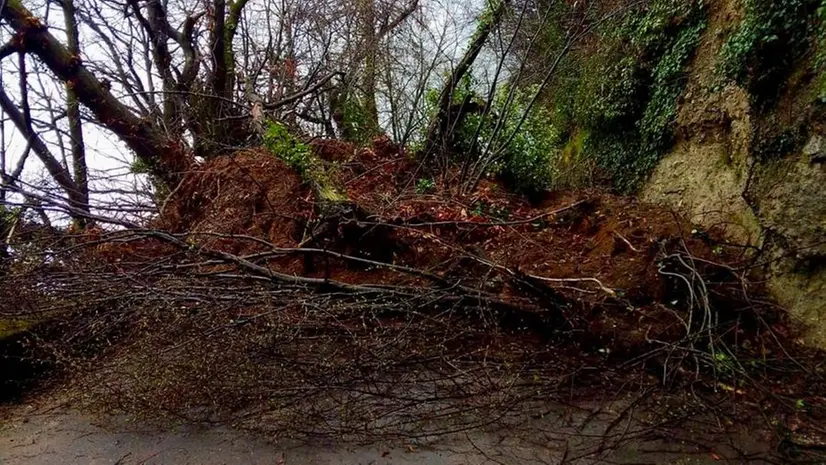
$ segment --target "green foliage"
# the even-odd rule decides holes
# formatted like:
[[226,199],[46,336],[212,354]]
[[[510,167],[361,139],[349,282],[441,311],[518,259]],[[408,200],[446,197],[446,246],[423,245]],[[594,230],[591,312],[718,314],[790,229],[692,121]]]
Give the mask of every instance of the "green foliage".
[[336,189],[323,163],[314,156],[309,146],[293,136],[284,125],[277,122],[270,122],[264,135],[264,144],[273,154],[295,170],[307,182],[313,184],[316,192],[321,200],[332,202],[344,202],[347,198]]
[[21,208],[8,208],[4,205],[0,205],[0,225],[9,224],[15,221],[21,210]]
[[567,140],[556,153],[553,163],[554,176],[552,188],[560,189],[590,187],[595,184],[594,173],[595,163],[590,153],[586,152],[586,147],[591,134],[587,131],[581,129],[569,135]]
[[[633,191],[648,174],[672,143],[678,101],[687,80],[685,70],[706,27],[706,6],[704,0],[654,0],[644,8],[630,11],[623,19],[600,30],[599,47],[595,52],[572,56],[565,79],[558,80],[552,90],[553,124],[580,138],[581,156],[590,158],[615,187],[622,191]],[[564,155],[559,160],[570,161],[570,155]]]
[[485,9],[479,17],[478,22],[479,26],[488,25],[493,21],[495,12],[501,4],[501,0],[490,0]]
[[817,50],[814,62],[814,71],[816,75],[816,99],[821,103],[826,103],[826,0],[821,0],[820,5],[816,10],[817,18]]
[[[528,111],[529,102],[537,89],[533,87],[514,90],[513,98],[509,101],[510,86],[503,86],[498,91],[493,101],[492,110],[488,116],[477,114],[469,114],[457,131],[455,144],[461,153],[466,153],[472,146],[476,148],[481,156],[492,153],[496,155],[490,169],[490,174],[496,174],[502,177],[517,190],[527,193],[535,193],[549,188],[553,180],[553,158],[556,153],[555,147],[559,144],[559,135],[552,124],[549,109],[536,105]],[[473,139],[479,129],[475,144]]]
[[475,41],[482,33],[486,29],[490,27],[495,17],[495,12],[500,6],[502,0],[489,0],[485,9],[478,18],[476,28],[470,39],[471,42]]
[[435,181],[431,178],[421,178],[417,180],[415,187],[417,194],[425,194],[430,192],[434,189],[435,185]]
[[652,92],[645,112],[639,123],[640,130],[646,143],[662,146],[669,142],[671,127],[676,117],[677,100],[682,93],[685,82],[683,70],[693,53],[706,26],[705,21],[700,21],[681,29],[673,43],[660,58],[653,70],[653,83],[651,88]]
[[599,169],[609,177],[612,185],[622,192],[633,191],[654,167],[659,156],[658,152],[643,144],[637,134],[624,135],[620,133],[607,132],[590,137],[586,143],[586,150],[594,159]]
[[[423,91],[423,105],[422,112],[425,117],[421,119],[423,123],[414,130],[407,143],[406,152],[412,155],[421,153],[426,146],[426,140],[427,123],[433,120],[437,111],[442,90],[441,86],[437,87],[429,87]],[[462,78],[458,84],[451,99],[451,104],[456,105],[460,104],[468,97],[471,101],[479,99],[475,88],[478,84],[470,73],[466,73]],[[443,81],[449,79],[451,73],[447,70],[443,75]]]
[[144,160],[140,158],[136,158],[130,165],[129,169],[131,173],[136,174],[146,174],[150,173],[150,167]]
[[805,54],[809,47],[809,38],[813,28],[812,13],[819,7],[824,8],[822,0],[744,0],[745,17],[737,29],[729,38],[722,49],[722,58],[720,68],[723,77],[733,80],[748,90],[757,104],[761,105],[769,103],[778,96],[782,81],[792,69],[793,63]]
[[275,155],[296,171],[304,178],[315,169],[315,161],[308,145],[298,140],[289,132],[285,126],[277,122],[270,122],[264,135],[264,142],[267,148]]
[[471,215],[477,217],[486,217],[506,221],[510,219],[510,212],[507,206],[498,206],[494,204],[491,204],[483,200],[480,200],[473,203],[470,212]]
[[[556,153],[555,149],[559,142],[559,134],[551,123],[550,113],[546,108],[534,106],[518,130],[517,125],[522,116],[528,109],[529,97],[535,93],[534,88],[527,91],[518,91],[512,105],[512,110],[508,112],[502,125],[502,134],[506,137],[514,136],[502,153],[502,175],[514,185],[517,190],[530,193],[539,191],[549,188],[553,181],[553,157]],[[505,102],[499,102],[499,106],[504,112]]]
[[483,202],[477,202],[473,204],[473,208],[471,210],[471,215],[476,217],[480,217],[484,216],[484,208],[485,206]]
[[[491,116],[469,114],[455,134],[453,143],[460,154],[473,148],[480,152],[469,156],[496,154],[489,171],[504,178],[520,191],[535,192],[551,187],[590,183],[596,174],[623,192],[634,191],[648,175],[673,142],[678,103],[687,81],[686,69],[706,28],[707,0],[653,0],[599,27],[593,45],[568,55],[543,100],[532,108],[524,121],[520,122],[537,88],[529,82],[520,82],[513,101],[508,101],[509,87],[499,88],[492,104]],[[573,7],[562,2],[555,2],[552,13],[561,19],[548,21],[542,35],[541,50],[533,56],[554,56],[565,43],[564,18],[569,17]],[[475,83],[465,80],[457,89],[452,102],[480,101],[473,93]],[[434,109],[439,93],[432,89],[425,98]]]
[[[453,133],[452,145],[455,153],[465,156],[475,157],[495,155],[486,174],[501,176],[517,190],[529,193],[542,191],[550,186],[553,178],[552,163],[554,148],[559,142],[559,134],[551,124],[550,111],[536,104],[528,113],[528,105],[536,91],[536,87],[527,87],[514,90],[513,98],[509,100],[510,86],[500,86],[491,104],[491,111],[486,115],[475,112],[467,113]],[[453,106],[468,103],[483,105],[484,99],[476,90],[479,84],[467,73],[458,84],[451,99]],[[425,100],[428,113],[432,114],[437,108],[441,90],[433,88],[426,90]],[[526,112],[527,116],[518,129],[520,122]]]
[[[451,101],[452,104],[461,104],[467,98],[473,100],[478,98],[475,88],[478,86],[478,82],[474,79],[470,73],[466,73],[458,83],[454,91]],[[441,93],[441,88],[430,87],[425,92],[425,107],[428,114],[431,115],[435,112],[438,106]],[[445,72],[444,80],[450,79],[450,72]]]
[[380,132],[380,128],[376,127],[363,102],[355,95],[351,93],[344,99],[342,107],[343,112],[342,117],[342,123],[345,127],[344,132],[348,140],[360,144],[367,144]]
[[634,55],[616,56],[612,51],[601,53],[584,63],[583,75],[584,79],[579,82],[579,88],[572,94],[573,100],[569,103],[573,117],[578,124],[593,128],[612,127],[626,123],[629,115],[636,115],[640,109],[640,100],[639,95],[643,89],[641,71]]
[[[427,127],[427,122],[432,121],[438,110],[442,89],[440,85],[439,87],[430,87],[426,89],[423,94],[423,106],[422,113],[427,116],[422,120],[426,123],[421,126],[412,134],[405,151],[410,154],[419,154],[426,146],[425,142]],[[478,87],[478,83],[470,73],[466,73],[461,79],[455,89],[451,101],[451,105],[458,105],[465,101],[466,97],[470,101],[481,101],[475,89]],[[445,81],[450,78],[451,72],[446,70],[443,75],[443,80]]]
[[156,176],[153,173],[153,168],[146,160],[139,158],[135,158],[132,162],[129,167],[130,172],[134,174],[145,175],[147,179],[152,187],[154,196],[157,201],[162,202],[166,199],[170,192],[169,187]]

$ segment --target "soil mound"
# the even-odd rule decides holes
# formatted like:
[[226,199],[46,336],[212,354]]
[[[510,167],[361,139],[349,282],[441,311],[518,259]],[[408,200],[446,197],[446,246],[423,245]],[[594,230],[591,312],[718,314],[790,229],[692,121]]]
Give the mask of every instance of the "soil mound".
[[[61,298],[50,301],[50,315],[65,315],[51,345],[63,350],[54,358],[81,365],[77,391],[109,409],[221,422],[281,433],[325,436],[433,434],[503,421],[503,410],[541,408],[551,399],[567,403],[573,392],[594,395],[637,389],[653,409],[670,407],[650,392],[672,389],[703,397],[703,409],[734,396],[739,404],[777,410],[776,420],[807,434],[824,415],[822,355],[799,347],[784,313],[765,298],[758,284],[749,282],[742,250],[715,241],[716,231],[701,231],[668,210],[602,192],[558,192],[530,202],[491,180],[483,180],[475,192],[459,196],[453,172],[436,176],[384,139],[365,149],[337,141],[315,141],[312,146],[326,176],[347,199],[336,203],[315,198],[315,187],[266,150],[252,150],[204,161],[174,190],[149,231],[96,232],[87,238],[98,260],[77,259],[70,251],[27,279],[36,288],[59,289]],[[450,419],[450,425],[427,423],[435,417]]]
[[[541,325],[531,315],[535,332],[553,331],[554,325],[581,332],[580,345],[595,348],[609,348],[618,357],[638,355],[649,350],[652,340],[677,341],[694,331],[692,314],[707,312],[711,303],[698,304],[695,286],[703,285],[703,272],[714,277],[720,286],[737,286],[740,278],[724,264],[736,261],[738,251],[714,242],[709,233],[693,230],[687,221],[668,210],[602,192],[562,192],[533,203],[486,179],[472,195],[458,197],[448,180],[435,180],[426,193],[413,184],[421,168],[390,142],[379,138],[368,148],[359,149],[345,141],[314,141],[313,152],[328,165],[326,169],[349,200],[338,205],[321,205],[301,177],[267,151],[257,149],[207,161],[184,181],[161,222],[174,231],[188,234],[187,241],[211,251],[252,257],[250,263],[273,272],[353,286],[410,286],[449,285],[478,290],[491,299],[523,307],[528,298],[535,314],[554,313]],[[757,329],[756,320],[785,325],[781,316],[758,315],[743,324]],[[759,347],[767,333],[757,331],[737,338],[751,338],[750,347]],[[705,289],[703,299],[723,301]],[[729,312],[726,317],[742,318]]]
[[312,213],[314,204],[311,192],[302,182],[301,177],[276,157],[263,150],[241,152],[231,156],[223,156],[211,159],[200,165],[186,177],[177,191],[172,193],[172,202],[163,213],[161,224],[172,231],[189,233],[197,237],[199,243],[232,253],[247,252],[256,247],[232,237],[240,235],[263,239],[274,246],[283,247],[294,247],[301,241],[302,229]]

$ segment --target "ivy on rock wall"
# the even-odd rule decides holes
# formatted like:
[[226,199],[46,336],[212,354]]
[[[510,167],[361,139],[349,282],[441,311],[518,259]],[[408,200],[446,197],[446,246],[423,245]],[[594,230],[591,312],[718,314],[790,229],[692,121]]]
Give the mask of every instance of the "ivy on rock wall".
[[[608,22],[599,28],[586,53],[571,54],[568,71],[555,82],[550,91],[549,99],[554,110],[553,123],[556,127],[567,128],[568,136],[559,153],[579,152],[579,157],[562,156],[556,161],[562,165],[580,164],[586,166],[592,163],[615,188],[626,192],[634,190],[651,170],[672,142],[677,103],[687,81],[686,68],[706,26],[706,6],[703,0],[655,0],[645,6],[628,11],[619,21]],[[573,151],[569,144],[581,146]]]
[[[708,26],[710,8],[715,8],[715,37],[707,37],[723,47],[713,51],[717,65],[694,71],[707,74],[713,84],[705,91],[714,92],[733,82],[748,92],[753,108],[762,115],[770,115],[792,76],[814,90],[811,101],[826,102],[826,0],[729,0],[713,3],[709,0],[649,0],[643,3],[630,0],[595,2],[585,11],[577,3],[537,0],[537,9],[551,18],[529,26],[528,36],[538,33],[538,40],[517,46],[519,56],[527,55],[526,72],[514,82],[499,87],[490,102],[473,91],[478,87],[467,78],[457,87],[452,102],[457,108],[471,101],[488,112],[464,112],[451,144],[457,153],[481,162],[488,174],[497,174],[524,192],[602,184],[628,194],[638,189],[675,142],[678,105],[690,78],[692,60]],[[752,142],[765,153],[787,153],[802,141],[805,129],[760,116],[760,127],[779,128]],[[536,106],[528,105],[552,58],[569,47],[571,18],[579,17],[591,28],[563,58]],[[720,8],[733,11],[719,28]]]
[[824,2],[820,0],[743,0],[743,19],[730,36],[722,49],[721,72],[724,78],[734,81],[748,91],[754,104],[763,109],[778,97],[784,82],[798,60],[805,55],[810,48],[812,36],[817,26],[813,13],[819,8],[824,9]]
[[742,20],[730,26],[729,34],[719,53],[718,75],[723,83],[734,83],[747,91],[753,113],[751,143],[751,154],[756,160],[767,162],[800,152],[818,121],[823,121],[823,105],[826,101],[826,0],[786,0],[781,2],[769,0],[742,0]]

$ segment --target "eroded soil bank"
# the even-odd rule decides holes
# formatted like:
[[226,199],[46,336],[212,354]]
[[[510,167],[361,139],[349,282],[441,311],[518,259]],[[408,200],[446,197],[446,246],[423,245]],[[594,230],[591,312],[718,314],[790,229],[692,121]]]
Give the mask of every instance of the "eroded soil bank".
[[[46,321],[21,333],[21,353],[4,353],[5,361],[45,361],[50,368],[41,398],[17,389],[26,404],[55,406],[43,399],[57,398],[70,404],[43,416],[18,406],[9,410],[2,443],[9,461],[104,451],[101,459],[129,463],[162,451],[184,451],[154,463],[201,463],[203,447],[217,460],[226,441],[276,463],[288,443],[293,463],[342,463],[416,459],[424,462],[559,463],[658,463],[719,460],[819,463],[826,434],[821,428],[826,408],[823,353],[804,347],[786,315],[751,278],[748,254],[742,248],[718,241],[715,230],[701,230],[670,210],[602,192],[564,192],[530,200],[510,193],[502,185],[486,180],[471,194],[456,193],[449,178],[435,179],[426,191],[417,187],[418,165],[397,148],[379,140],[366,150],[333,141],[316,147],[325,178],[343,201],[320,200],[318,181],[308,182],[264,149],[211,159],[188,175],[157,216],[143,226],[108,230],[99,228],[31,241],[37,260],[15,262],[0,287],[2,301],[18,302],[13,318],[47,315]],[[31,373],[21,370],[22,379],[5,379],[4,386],[20,386]],[[104,419],[113,429],[98,429],[90,418]],[[117,433],[126,425],[142,425],[139,432]],[[682,455],[661,455],[676,446]],[[227,445],[229,454],[247,453]],[[83,446],[89,436],[102,441]]]

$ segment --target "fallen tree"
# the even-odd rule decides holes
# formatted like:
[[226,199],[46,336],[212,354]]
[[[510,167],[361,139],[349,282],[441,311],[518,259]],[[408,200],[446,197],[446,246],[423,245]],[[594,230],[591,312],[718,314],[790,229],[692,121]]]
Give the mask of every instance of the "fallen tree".
[[[427,197],[405,189],[406,172],[416,165],[393,148],[356,150],[347,145],[319,144],[315,154],[338,157],[340,169],[330,173],[342,192],[368,214],[362,217],[321,215],[315,192],[280,160],[263,150],[209,160],[182,183],[162,215],[145,224],[130,224],[42,241],[38,253],[13,259],[3,282],[3,298],[21,302],[4,317],[43,322],[27,335],[27,347],[39,347],[37,357],[59,366],[73,381],[62,389],[91,408],[120,409],[137,414],[233,424],[274,433],[360,439],[435,436],[487,425],[509,425],[538,405],[569,400],[573,388],[583,400],[605,392],[659,402],[690,387],[702,411],[727,417],[718,404],[730,395],[748,416],[747,405],[771,406],[773,420],[798,422],[798,431],[811,435],[823,411],[816,352],[799,347],[785,316],[746,280],[747,264],[734,262],[735,252],[689,232],[689,225],[669,212],[605,194],[571,195],[538,207],[486,184],[467,205],[443,186]],[[649,425],[642,434],[661,434],[667,422]],[[800,398],[807,404],[805,415],[795,406]],[[382,210],[386,198],[397,199]]]

